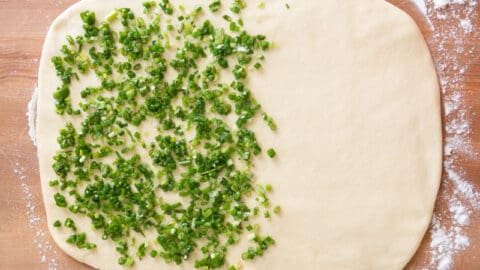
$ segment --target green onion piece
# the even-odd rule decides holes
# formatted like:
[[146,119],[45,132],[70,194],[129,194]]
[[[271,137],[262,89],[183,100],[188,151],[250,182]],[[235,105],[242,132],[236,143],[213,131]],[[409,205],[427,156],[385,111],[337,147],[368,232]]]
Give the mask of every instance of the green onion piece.
[[158,252],[155,250],[151,250],[149,253],[149,255],[153,258],[155,258],[157,256]]
[[55,193],[54,197],[56,205],[60,207],[66,207],[67,205],[67,203],[65,197],[61,194],[57,192],[58,193]]
[[276,131],[277,130],[277,126],[272,117],[271,117],[265,113],[262,113],[262,118],[267,124],[272,131]]
[[247,5],[245,1],[243,0],[234,0],[234,2],[230,9],[232,12],[237,14],[240,13],[241,10],[245,9]]
[[49,186],[51,187],[56,186],[58,186],[59,182],[58,180],[53,180],[49,182]]
[[64,226],[68,228],[70,228],[75,231],[76,229],[76,227],[74,221],[70,218],[66,218],[65,223],[64,221]]
[[216,0],[214,1],[209,4],[209,8],[212,12],[216,12],[220,9],[221,5],[221,1],[220,0]]
[[271,148],[267,150],[267,154],[270,158],[274,158],[276,155],[276,151],[272,148]]

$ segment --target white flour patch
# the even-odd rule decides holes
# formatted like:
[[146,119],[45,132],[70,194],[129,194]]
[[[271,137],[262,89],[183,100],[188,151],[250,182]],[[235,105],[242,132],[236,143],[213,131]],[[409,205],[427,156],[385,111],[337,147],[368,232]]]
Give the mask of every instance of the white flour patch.
[[472,32],[473,31],[473,27],[470,20],[466,19],[464,19],[460,21],[460,24],[464,30],[465,34],[468,34]]
[[[470,220],[471,210],[456,197],[450,198],[448,213],[441,215],[436,214],[433,218],[430,232],[431,236],[430,251],[432,259],[430,260],[429,269],[448,270],[453,266],[455,257],[458,251],[466,249],[470,244],[470,240],[464,231],[464,227],[470,225]],[[444,224],[447,220],[451,225],[445,226]]]
[[39,213],[37,207],[35,203],[38,199],[36,195],[32,193],[30,188],[26,182],[27,176],[25,167],[21,166],[19,162],[15,162],[14,172],[19,179],[21,188],[23,192],[26,205],[26,214],[28,223],[28,227],[34,232],[33,242],[37,249],[41,258],[41,263],[47,264],[49,270],[57,270],[58,266],[57,257],[57,253],[50,242],[46,233],[42,226],[44,222]]
[[441,9],[446,7],[450,5],[457,4],[463,4],[467,1],[463,0],[435,0],[433,1],[434,5],[434,8],[437,9]]
[[36,146],[36,113],[37,107],[38,91],[38,87],[34,87],[32,97],[28,104],[27,112],[26,114],[28,119],[29,133],[30,138],[35,146]]
[[434,26],[428,15],[429,13],[429,11],[426,3],[425,0],[412,0],[412,2],[416,5],[419,10],[424,16],[424,17],[427,21],[431,29],[434,30]]
[[[442,184],[443,188],[439,196],[439,200],[447,204],[449,208],[442,211],[437,210],[434,215],[429,233],[431,240],[429,244],[431,257],[424,268],[430,270],[450,270],[455,264],[456,255],[470,246],[470,239],[465,229],[470,225],[473,211],[480,209],[480,194],[465,175],[465,171],[458,164],[460,158],[469,158],[473,160],[478,160],[478,153],[474,152],[470,138],[471,127],[463,97],[463,74],[469,69],[469,63],[460,63],[459,56],[473,56],[478,51],[477,47],[468,46],[465,41],[468,36],[478,38],[479,34],[474,32],[471,18],[477,15],[475,10],[476,0],[412,0],[423,14],[427,16],[429,21],[433,22],[437,21],[443,25],[434,29],[431,49],[440,57],[436,60],[443,96],[445,117],[444,174]],[[447,49],[446,43],[455,43],[455,48]]]
[[412,0],[415,4],[421,13],[425,16],[427,16],[427,7],[425,1],[426,0]]

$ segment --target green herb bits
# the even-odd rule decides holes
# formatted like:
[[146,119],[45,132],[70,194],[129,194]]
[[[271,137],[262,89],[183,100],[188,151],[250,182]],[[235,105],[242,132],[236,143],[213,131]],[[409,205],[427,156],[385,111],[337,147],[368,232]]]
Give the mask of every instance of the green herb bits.
[[[229,248],[253,232],[250,246],[239,259],[250,260],[263,255],[275,242],[273,236],[259,234],[253,219],[273,219],[280,211],[280,207],[271,208],[267,193],[272,192],[271,184],[258,191],[256,178],[251,169],[262,150],[261,144],[250,124],[254,118],[262,118],[273,133],[278,128],[272,117],[262,110],[249,83],[249,75],[264,67],[263,63],[272,44],[265,35],[251,33],[243,28],[242,11],[248,7],[244,0],[236,0],[229,4],[219,0],[189,10],[169,0],[140,3],[140,13],[120,6],[103,19],[93,11],[82,11],[79,19],[83,28],[82,35],[65,37],[65,43],[51,61],[61,84],[52,88],[56,113],[65,120],[65,126],[57,132],[58,150],[53,158],[52,168],[57,176],[49,182],[55,204],[68,214],[66,221],[56,220],[51,224],[58,230],[66,230],[72,234],[64,241],[80,249],[93,250],[100,244],[90,242],[88,235],[97,233],[105,242],[114,243],[120,265],[130,267],[145,259],[163,260],[169,263],[182,264],[198,253],[191,263],[198,269],[239,268],[226,260]],[[90,219],[92,232],[81,232],[75,222],[80,217]],[[87,76],[94,76],[99,82],[74,92]],[[267,149],[266,154],[272,158],[277,157],[274,149]],[[210,16],[218,16],[223,23],[213,24]]]

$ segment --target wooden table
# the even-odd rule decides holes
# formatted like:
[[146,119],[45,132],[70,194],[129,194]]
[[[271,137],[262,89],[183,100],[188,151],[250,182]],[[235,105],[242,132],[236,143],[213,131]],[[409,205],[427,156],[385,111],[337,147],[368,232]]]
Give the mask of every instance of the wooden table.
[[[57,269],[90,269],[65,255],[58,249],[49,237],[46,227],[40,189],[36,151],[29,138],[26,114],[27,106],[37,79],[38,61],[46,32],[52,20],[76,0],[0,0],[0,124],[0,184],[0,218],[0,269],[54,269],[55,264]],[[475,151],[480,153],[480,63],[478,59],[480,52],[477,48],[477,56],[467,55],[458,59],[460,63],[471,62],[470,67],[462,77],[465,100],[467,111],[466,117],[472,122],[471,135]],[[454,269],[465,270],[480,269],[480,215],[478,211],[471,216],[472,224],[467,230],[471,244],[469,248],[456,256]],[[425,35],[437,64],[442,63],[448,54],[435,49],[439,46],[439,41],[432,33],[426,20],[409,0],[389,0],[405,10],[415,18]],[[457,163],[466,171],[466,177],[480,189],[480,163],[470,158],[464,158]],[[429,255],[429,234],[426,238],[407,269],[421,269]],[[446,198],[450,190],[443,185],[436,212],[444,210],[448,207]],[[480,40],[470,37],[463,41],[466,47],[480,47]],[[435,28],[448,27],[452,22],[448,20],[431,20]],[[454,38],[449,38],[445,44],[446,52],[455,50]],[[472,21],[473,31],[480,32],[480,15]],[[444,70],[442,74],[448,76],[454,76],[455,71]],[[480,14],[480,7],[476,8]],[[52,257],[56,263],[51,262]]]

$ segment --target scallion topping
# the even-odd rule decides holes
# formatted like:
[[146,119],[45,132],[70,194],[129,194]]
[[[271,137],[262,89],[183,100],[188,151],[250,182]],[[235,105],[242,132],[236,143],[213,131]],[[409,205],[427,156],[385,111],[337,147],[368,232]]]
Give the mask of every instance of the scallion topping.
[[[263,150],[249,122],[260,114],[261,107],[248,83],[247,77],[261,67],[265,57],[263,53],[273,47],[264,35],[251,34],[244,29],[244,21],[236,15],[246,8],[246,1],[235,0],[230,8],[233,16],[223,15],[224,24],[214,25],[203,17],[203,9],[200,5],[189,11],[166,0],[143,2],[143,14],[135,14],[130,8],[117,8],[102,22],[93,11],[84,11],[79,15],[84,31],[80,36],[68,36],[58,55],[52,58],[52,66],[60,80],[60,85],[52,90],[56,111],[66,123],[57,136],[58,150],[54,156],[52,167],[57,179],[50,181],[51,188],[55,189],[54,202],[70,214],[62,225],[73,232],[65,241],[82,249],[95,249],[98,245],[88,242],[87,233],[79,231],[73,218],[82,216],[90,219],[93,233],[100,233],[102,240],[115,242],[119,265],[130,267],[147,256],[180,265],[197,251],[202,255],[193,263],[196,268],[211,269],[225,267],[228,250],[250,231],[253,245],[241,256],[248,261],[262,255],[275,242],[272,237],[258,235],[259,227],[251,222],[262,212],[265,218],[270,218],[268,192],[272,190],[272,185],[260,186],[255,184],[256,178],[250,169]],[[86,76],[96,76],[99,83],[81,89],[78,100],[73,103],[71,95],[72,86]],[[278,130],[276,124],[265,112],[261,116],[272,131]],[[220,0],[214,0],[208,6],[211,12],[218,13],[222,4]],[[156,233],[156,239],[144,239],[138,236]],[[221,77],[222,71],[234,75],[231,80]],[[142,128],[149,123],[155,123],[154,128],[148,131]],[[276,151],[269,149],[266,154],[273,158]],[[58,220],[53,223],[53,227],[61,227],[62,223]],[[246,203],[256,194],[255,203]]]

